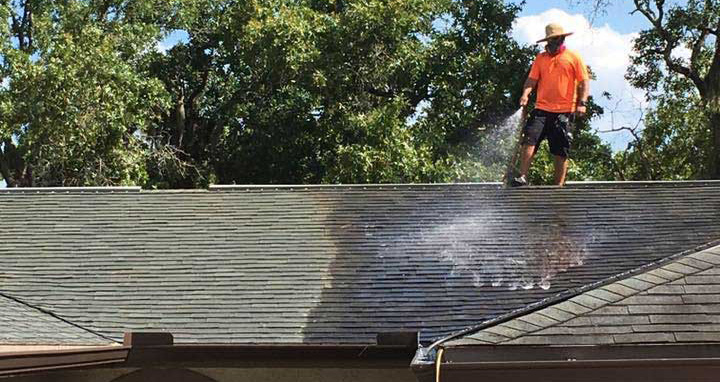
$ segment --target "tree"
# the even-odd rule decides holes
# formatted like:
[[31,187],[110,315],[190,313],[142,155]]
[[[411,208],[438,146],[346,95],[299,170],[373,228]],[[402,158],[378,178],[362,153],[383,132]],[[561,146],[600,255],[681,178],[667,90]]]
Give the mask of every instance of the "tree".
[[[634,43],[635,53],[626,77],[636,87],[647,90],[650,99],[658,101],[658,109],[651,114],[644,133],[648,137],[644,138],[639,135],[630,152],[619,156],[623,160],[648,160],[652,157],[658,158],[670,155],[679,155],[687,159],[679,159],[679,167],[670,165],[679,171],[678,176],[684,175],[703,178],[720,178],[720,0],[688,0],[682,4],[667,2],[663,0],[634,0],[635,12],[642,14],[649,22],[651,27],[641,33]],[[677,139],[698,143],[700,152],[686,145],[687,150],[682,152],[670,150],[669,140],[682,145]],[[652,179],[657,177],[668,178],[673,174],[661,174],[662,171],[646,169],[635,174]],[[705,162],[697,165],[702,171],[682,171],[683,163],[695,163],[697,158],[704,158]],[[704,114],[700,117],[688,119],[682,115],[682,111]],[[595,0],[596,9],[601,9],[609,0]],[[682,47],[688,51],[688,57],[681,57],[676,54]],[[702,127],[697,125],[701,120],[706,124]],[[653,164],[644,163],[640,167],[647,167]]]
[[615,158],[619,169],[621,179],[666,180],[698,179],[705,177],[710,173],[711,155],[713,142],[708,126],[707,114],[700,98],[693,88],[693,84],[677,75],[673,80],[666,80],[663,86],[663,92],[655,97],[656,106],[650,110],[644,118],[644,125],[642,133],[637,132],[637,128],[627,128],[635,136],[628,149],[617,154]]
[[[202,179],[216,179],[222,183],[314,183],[449,181],[470,176],[461,169],[482,137],[480,126],[493,115],[513,107],[533,51],[518,46],[508,35],[518,8],[496,0],[469,2],[438,0],[429,1],[409,0],[394,2],[372,0],[360,2],[290,1],[271,0],[251,3],[213,2],[195,24],[188,25],[189,41],[155,57],[154,74],[163,80],[174,105],[153,130],[162,147],[177,147],[177,162],[196,169],[159,186],[173,187],[202,184]],[[179,171],[156,169],[151,172],[177,175]]]
[[[673,80],[671,73],[680,75],[692,83],[695,91],[707,115],[708,132],[712,138],[712,143],[708,157],[707,173],[701,175],[720,179],[720,37],[720,1],[712,0],[689,0],[686,5],[666,5],[663,0],[656,0],[653,5],[649,1],[635,0],[637,11],[644,15],[652,25],[652,29],[642,32],[635,44],[636,54],[632,61],[633,65],[628,73],[628,77],[635,86],[653,91],[657,89],[658,84]],[[689,59],[685,60],[673,56],[673,51],[679,47],[685,47],[691,50]],[[664,64],[665,71],[661,68],[660,63]],[[691,96],[695,92],[687,91]]]
[[142,58],[145,52],[153,48],[161,34],[162,21],[178,4],[172,2],[140,1],[90,1],[4,0],[0,6],[3,23],[0,45],[0,75],[3,85],[0,89],[0,173],[9,186],[53,186],[135,184],[145,178],[145,153],[141,137],[145,127],[165,105],[165,94],[160,82],[149,76],[143,68]]

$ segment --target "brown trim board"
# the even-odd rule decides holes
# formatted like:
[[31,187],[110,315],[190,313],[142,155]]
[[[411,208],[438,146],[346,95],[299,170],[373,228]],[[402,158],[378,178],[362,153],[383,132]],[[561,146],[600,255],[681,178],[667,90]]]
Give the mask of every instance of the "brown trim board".
[[402,367],[407,368],[417,349],[404,346],[378,345],[367,346],[361,345],[162,345],[132,348],[124,367],[167,367],[171,366],[194,367],[296,367],[370,368],[393,368]]
[[108,346],[106,347],[97,347],[78,350],[37,351],[29,352],[5,353],[0,355],[0,376],[11,375],[40,371],[116,364],[125,362],[127,358],[130,348],[123,346]]
[[[717,376],[720,371],[720,344],[686,344],[680,345],[665,344],[659,345],[567,346],[526,346],[518,345],[490,346],[456,346],[444,348],[440,367],[441,381],[448,382],[482,378],[485,381],[492,381],[502,377],[504,381],[522,380],[543,378],[555,381],[575,380],[598,381],[621,378],[625,381],[672,381],[689,380],[706,381],[705,376],[712,377]],[[424,361],[416,357],[411,366],[419,382],[436,381],[436,363],[428,360]]]

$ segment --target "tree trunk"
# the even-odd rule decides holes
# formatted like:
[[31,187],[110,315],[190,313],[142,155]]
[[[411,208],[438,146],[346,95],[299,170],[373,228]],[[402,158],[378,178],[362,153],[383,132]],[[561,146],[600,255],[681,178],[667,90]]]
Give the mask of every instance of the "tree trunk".
[[720,179],[720,111],[715,110],[710,112],[709,121],[713,137],[713,143],[711,151],[710,176],[713,179]]
[[710,177],[713,179],[720,179],[720,37],[716,36],[715,46],[715,50],[712,63],[705,79],[705,89],[706,93],[705,98],[707,110],[709,114],[709,118],[710,128],[712,132],[712,144],[710,162]]

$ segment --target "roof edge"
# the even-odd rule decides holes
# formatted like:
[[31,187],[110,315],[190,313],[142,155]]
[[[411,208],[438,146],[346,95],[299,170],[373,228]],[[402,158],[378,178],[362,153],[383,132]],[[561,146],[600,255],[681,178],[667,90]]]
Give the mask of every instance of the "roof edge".
[[304,190],[327,189],[397,189],[419,188],[421,189],[430,188],[444,188],[448,187],[469,188],[500,188],[504,185],[499,182],[482,182],[478,183],[408,183],[402,184],[398,183],[378,184],[276,184],[278,185],[268,184],[230,185],[215,184],[208,187],[208,191],[240,191],[263,190]]
[[34,351],[0,354],[0,377],[44,371],[115,364],[124,363],[127,359],[130,348],[122,346],[105,346],[74,350]]
[[142,190],[140,186],[111,186],[109,187],[22,187],[0,188],[0,193],[17,194],[50,193],[136,193]]
[[[254,184],[213,184],[208,187],[208,191],[241,191],[264,190],[304,190],[327,189],[427,189],[439,188],[498,189],[505,188],[502,182],[486,182],[468,183],[463,183],[390,183],[384,184],[380,183],[368,184]],[[689,186],[697,187],[706,186],[720,186],[720,180],[682,180],[680,181],[570,181],[566,183],[565,188],[590,188],[594,187],[615,188],[680,187]],[[529,188],[561,188],[554,185],[537,185]]]
[[[166,192],[209,191],[213,192],[232,191],[275,190],[302,190],[333,189],[337,190],[354,189],[426,189],[449,188],[484,189],[501,189],[505,186],[500,182],[459,182],[457,183],[411,183],[335,184],[214,184],[205,189],[179,189],[157,190],[144,190],[139,186],[103,186],[59,187],[22,187],[0,188],[0,194],[26,194],[49,193],[65,194],[76,193],[128,193],[151,192]],[[564,188],[616,188],[685,187],[720,186],[720,180],[675,180],[673,181],[568,181]],[[554,185],[537,185],[529,188],[561,188]]]

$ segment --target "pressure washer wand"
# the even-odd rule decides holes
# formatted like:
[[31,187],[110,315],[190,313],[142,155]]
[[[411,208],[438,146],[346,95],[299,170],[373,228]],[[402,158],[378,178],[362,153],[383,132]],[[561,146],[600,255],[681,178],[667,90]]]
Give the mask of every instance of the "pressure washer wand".
[[514,138],[515,144],[514,149],[507,166],[505,174],[502,181],[505,188],[509,188],[517,170],[516,165],[520,155],[522,143],[524,126],[528,115],[528,110],[527,106],[522,106],[521,114],[518,122],[518,126]]

